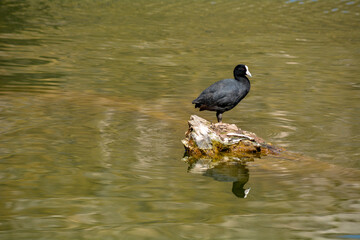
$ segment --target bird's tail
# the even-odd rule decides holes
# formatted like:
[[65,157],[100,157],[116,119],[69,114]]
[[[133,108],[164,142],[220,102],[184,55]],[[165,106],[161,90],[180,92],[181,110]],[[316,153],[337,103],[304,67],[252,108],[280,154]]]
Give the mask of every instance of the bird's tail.
[[192,104],[195,104],[195,108],[199,108],[201,104],[196,100],[198,99],[196,99],[192,101]]

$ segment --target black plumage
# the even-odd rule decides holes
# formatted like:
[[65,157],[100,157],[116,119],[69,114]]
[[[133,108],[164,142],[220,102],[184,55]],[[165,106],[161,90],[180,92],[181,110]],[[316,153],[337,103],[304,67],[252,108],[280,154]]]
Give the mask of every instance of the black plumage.
[[234,69],[234,79],[226,79],[216,82],[204,90],[196,99],[192,101],[192,104],[195,104],[195,108],[200,108],[200,111],[206,110],[211,111],[216,111],[216,114],[218,122],[222,122],[222,114],[225,112],[230,110],[236,106],[248,93],[250,89],[250,82],[246,75],[251,76],[251,74],[248,69],[247,65],[239,64]]

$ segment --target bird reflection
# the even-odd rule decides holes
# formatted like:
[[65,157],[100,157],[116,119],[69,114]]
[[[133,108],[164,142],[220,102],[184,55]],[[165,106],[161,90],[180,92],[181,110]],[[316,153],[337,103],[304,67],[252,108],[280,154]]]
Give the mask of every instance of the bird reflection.
[[234,181],[236,182],[233,182],[232,192],[235,193],[233,194],[239,198],[246,198],[248,194],[249,193],[251,188],[245,189],[244,186],[246,183],[238,181]]
[[193,173],[200,173],[205,176],[212,177],[214,180],[224,182],[233,182],[232,191],[235,196],[239,198],[246,198],[250,191],[250,188],[245,188],[244,185],[248,182],[249,178],[249,172],[248,168],[244,164],[236,162],[226,163],[222,163],[215,166],[211,166],[205,161],[200,160],[190,165],[188,170]]

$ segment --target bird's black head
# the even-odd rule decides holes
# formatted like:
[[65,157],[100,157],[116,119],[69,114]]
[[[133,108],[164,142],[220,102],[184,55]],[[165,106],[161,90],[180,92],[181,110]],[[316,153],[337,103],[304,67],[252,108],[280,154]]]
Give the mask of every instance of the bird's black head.
[[250,72],[249,71],[247,66],[242,64],[240,64],[236,66],[234,70],[234,76],[236,80],[239,77],[245,77],[243,76],[247,75],[251,77],[252,76]]

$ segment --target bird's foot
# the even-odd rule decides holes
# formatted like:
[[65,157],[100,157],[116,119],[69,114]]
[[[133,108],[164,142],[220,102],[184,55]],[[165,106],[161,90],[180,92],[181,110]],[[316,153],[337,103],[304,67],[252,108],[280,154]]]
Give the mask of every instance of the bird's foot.
[[224,123],[221,121],[213,124],[216,126],[224,125],[226,123]]

